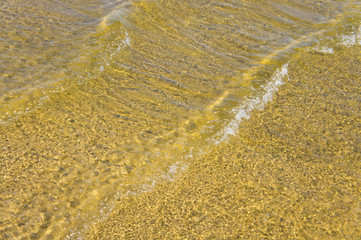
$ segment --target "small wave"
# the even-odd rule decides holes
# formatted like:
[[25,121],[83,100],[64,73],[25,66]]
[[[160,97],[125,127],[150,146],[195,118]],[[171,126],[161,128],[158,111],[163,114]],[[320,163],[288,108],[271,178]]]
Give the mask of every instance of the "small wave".
[[218,144],[228,139],[230,135],[235,135],[238,131],[239,125],[244,119],[248,119],[250,117],[251,113],[254,109],[263,109],[268,102],[272,100],[273,96],[278,89],[283,83],[282,79],[286,76],[288,76],[288,63],[283,65],[279,70],[278,68],[271,78],[270,82],[263,86],[261,92],[264,93],[260,96],[255,97],[246,99],[241,105],[233,109],[232,111],[235,115],[234,119],[229,123],[226,126],[216,137],[214,141],[217,145]]
[[105,16],[103,17],[98,26],[99,29],[104,29],[115,22],[120,22],[124,23],[126,22],[126,18],[125,17],[129,11],[129,7],[132,5],[129,3],[121,3],[119,6],[114,9],[109,13]]

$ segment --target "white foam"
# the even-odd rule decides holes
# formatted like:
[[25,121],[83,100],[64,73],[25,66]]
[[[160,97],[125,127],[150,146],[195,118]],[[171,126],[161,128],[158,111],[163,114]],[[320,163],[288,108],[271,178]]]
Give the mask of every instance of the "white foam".
[[361,26],[359,26],[359,27],[356,31],[352,32],[349,34],[345,35],[341,35],[340,39],[339,40],[338,46],[343,46],[350,47],[356,45],[361,45]]
[[332,54],[334,53],[334,49],[329,47],[317,47],[313,48],[314,51],[325,54]]
[[356,44],[356,35],[352,34],[348,35],[342,35],[340,38],[340,42],[336,45],[350,47]]
[[282,68],[276,70],[275,74],[271,77],[271,81],[263,86],[263,91],[260,92],[264,94],[260,96],[254,96],[256,97],[246,99],[241,105],[233,109],[232,111],[235,115],[234,119],[225,126],[221,132],[217,135],[215,139],[215,143],[218,144],[228,139],[230,135],[235,135],[238,131],[239,125],[244,119],[248,119],[250,117],[251,113],[254,109],[263,109],[268,102],[272,100],[274,94],[283,83],[282,79],[286,76],[288,76],[288,63],[284,65],[283,64]]

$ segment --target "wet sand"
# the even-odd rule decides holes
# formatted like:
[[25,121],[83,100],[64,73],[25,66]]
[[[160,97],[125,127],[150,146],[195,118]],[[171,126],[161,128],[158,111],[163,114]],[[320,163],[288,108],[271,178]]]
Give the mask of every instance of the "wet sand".
[[289,63],[289,77],[276,95],[273,101],[263,110],[254,111],[251,117],[241,124],[239,134],[200,159],[196,159],[176,181],[159,184],[152,191],[134,196],[123,197],[117,202],[117,207],[107,220],[94,225],[88,235],[88,239],[360,239],[361,234],[361,94],[360,47],[353,46],[349,48],[336,49],[333,55],[310,52],[301,53]]

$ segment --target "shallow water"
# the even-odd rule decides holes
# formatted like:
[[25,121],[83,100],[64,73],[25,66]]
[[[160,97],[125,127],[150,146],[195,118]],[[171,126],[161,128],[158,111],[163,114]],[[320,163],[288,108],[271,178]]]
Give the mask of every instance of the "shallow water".
[[[0,6],[1,27],[0,44],[1,61],[0,70],[0,157],[2,185],[0,195],[0,237],[7,239],[35,238],[54,239],[60,238],[79,239],[94,222],[105,220],[121,198],[150,191],[158,184],[176,179],[199,159],[244,131],[240,124],[251,117],[254,110],[265,108],[289,77],[289,65],[306,51],[325,55],[355,47],[361,43],[359,3],[351,1],[183,1],[81,1],[75,5],[70,1],[52,1],[38,0],[30,4],[26,1],[3,1]],[[346,68],[348,63],[340,61],[340,66]],[[299,64],[299,68],[304,69],[306,65]]]
[[87,238],[92,239],[270,239],[359,239],[361,230],[361,182],[360,93],[360,46],[334,48],[334,54],[325,54],[312,50],[302,52],[291,60],[288,67],[288,77],[275,95],[273,100],[263,110],[254,110],[251,116],[240,123],[240,132],[227,142],[213,148],[209,153],[194,161],[177,181],[161,183],[149,192],[119,199],[115,209],[108,219],[93,226]]

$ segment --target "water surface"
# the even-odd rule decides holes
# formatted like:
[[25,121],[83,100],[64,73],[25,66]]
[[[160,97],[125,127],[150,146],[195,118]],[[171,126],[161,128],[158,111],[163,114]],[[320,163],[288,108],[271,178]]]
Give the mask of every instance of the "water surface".
[[[3,1],[0,6],[1,27],[0,38],[0,150],[1,177],[0,206],[0,236],[5,239],[56,239],[60,238],[81,239],[92,224],[105,220],[118,205],[117,201],[132,195],[141,195],[152,190],[157,184],[175,180],[201,158],[247,129],[239,124],[249,118],[255,110],[265,108],[290,77],[290,67],[294,59],[314,59],[303,53],[310,52],[316,56],[333,54],[336,50],[347,53],[361,42],[359,7],[357,2],[349,1],[206,1],[77,1],[40,1]],[[349,63],[340,60],[339,66],[347,69]],[[308,65],[299,63],[298,67],[307,71]],[[306,87],[296,92],[301,96],[307,91]],[[357,154],[360,149],[354,149],[352,153]],[[325,157],[329,153],[319,153]],[[219,153],[219,157],[228,158]]]

